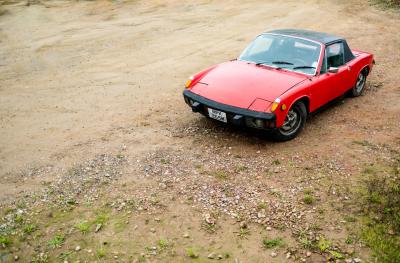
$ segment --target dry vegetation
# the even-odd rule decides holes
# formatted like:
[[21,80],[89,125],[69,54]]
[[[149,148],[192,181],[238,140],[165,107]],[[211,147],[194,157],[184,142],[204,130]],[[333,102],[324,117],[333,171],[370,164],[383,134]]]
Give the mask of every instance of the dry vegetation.
[[[0,82],[0,262],[227,262],[400,262],[400,194],[399,185],[400,131],[399,78],[398,70],[400,35],[396,33],[400,18],[396,13],[351,1],[344,2],[296,1],[162,1],[38,1],[38,5],[7,1],[0,9]],[[299,27],[331,32],[345,36],[352,47],[373,52],[378,62],[369,78],[365,95],[355,99],[345,98],[311,118],[300,137],[285,143],[274,143],[264,134],[224,126],[191,113],[182,100],[182,85],[187,76],[209,65],[232,58],[259,32],[278,27]]]

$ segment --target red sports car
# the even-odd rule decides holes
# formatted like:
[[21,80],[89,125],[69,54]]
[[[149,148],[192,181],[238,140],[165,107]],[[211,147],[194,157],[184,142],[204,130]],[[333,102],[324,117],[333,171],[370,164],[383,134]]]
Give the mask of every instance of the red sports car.
[[371,71],[374,62],[373,55],[366,52],[350,49],[345,39],[329,34],[305,30],[283,29],[264,33],[258,36],[242,53],[237,59],[211,67],[189,78],[183,94],[186,103],[192,108],[193,112],[199,112],[209,117],[226,123],[271,131],[276,140],[285,141],[296,137],[303,128],[308,115],[334,99],[347,93],[355,97],[362,93],[366,82],[366,78]]

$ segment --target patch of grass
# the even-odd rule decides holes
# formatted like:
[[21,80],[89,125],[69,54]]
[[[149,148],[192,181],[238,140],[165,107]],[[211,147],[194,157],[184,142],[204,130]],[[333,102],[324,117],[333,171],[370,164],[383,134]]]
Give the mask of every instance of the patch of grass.
[[334,257],[332,258],[339,259],[343,259],[344,257],[342,253],[336,251],[330,250],[329,253]]
[[66,262],[64,261],[68,261],[68,260],[73,252],[74,251],[67,251],[60,253],[60,255],[58,257],[61,261]]
[[170,164],[171,162],[167,159],[162,159],[160,160],[161,164]]
[[285,243],[283,239],[281,238],[276,238],[272,239],[264,238],[262,242],[264,247],[268,249],[277,247],[281,247],[284,246]]
[[248,234],[249,236],[250,232],[249,229],[245,228],[240,228],[239,232],[237,232],[237,235],[241,238],[245,238]]
[[260,202],[257,204],[257,208],[260,209],[258,210],[265,209],[267,208],[267,204],[264,202]]
[[345,243],[350,245],[351,244],[355,243],[354,242],[353,238],[350,236],[348,236],[345,241]]
[[307,189],[304,189],[303,193],[304,191],[304,194],[308,195],[312,195],[313,194],[313,190],[309,188],[305,188]]
[[331,246],[331,242],[323,237],[321,237],[317,244],[317,248],[322,252],[323,252],[327,251],[330,247]]
[[362,234],[362,238],[373,251],[373,255],[379,260],[379,262],[385,263],[396,262],[400,262],[400,243],[399,236],[394,236],[388,235],[386,225],[378,224],[370,226],[365,229]]
[[302,236],[304,237],[300,237],[299,241],[303,248],[308,249],[309,249],[313,248],[313,244],[312,240],[311,240],[306,236]]
[[314,203],[315,202],[315,198],[310,194],[305,194],[303,197],[303,202],[306,204],[310,205]]
[[27,224],[29,225],[25,225],[23,229],[23,232],[28,235],[29,235],[36,231],[37,230],[37,226],[33,224]]
[[382,8],[389,9],[391,8],[395,9],[399,9],[400,7],[400,0],[372,0],[373,3],[378,5],[382,7]]
[[20,224],[21,223],[25,220],[24,219],[22,215],[16,215],[14,221],[15,219],[15,222]]
[[39,254],[34,256],[30,262],[33,263],[45,263],[49,262],[49,256],[45,253],[41,253]]
[[364,225],[361,236],[365,243],[373,250],[373,255],[378,262],[386,263],[395,262],[400,262],[400,172],[400,156],[398,155],[393,158],[393,163],[384,168],[385,173],[375,170],[368,176],[365,183],[365,187],[362,192],[361,205],[364,209],[365,217],[363,221]]
[[363,140],[359,141],[360,140],[354,140],[352,143],[356,145],[359,145],[367,147],[375,147],[375,145],[374,145],[368,141],[367,140]]
[[53,249],[62,247],[62,245],[63,245],[65,241],[65,237],[63,235],[59,234],[57,234],[54,238],[48,241],[48,246]]
[[346,222],[355,222],[358,220],[354,217],[350,216],[345,216],[344,219]]
[[92,225],[92,223],[87,221],[83,221],[75,225],[75,228],[79,230],[80,232],[84,234],[89,232]]
[[272,163],[274,165],[280,165],[281,163],[279,159],[275,159],[277,160],[273,160]]
[[226,171],[220,170],[216,170],[209,172],[209,174],[218,179],[222,180],[226,180],[228,177],[228,173]]
[[96,250],[96,254],[97,258],[98,258],[100,259],[105,257],[107,253],[105,248],[99,248]]
[[158,247],[159,245],[160,250],[165,250],[169,245],[168,241],[164,239],[160,239],[157,241]]
[[199,254],[193,249],[195,248],[190,248],[192,247],[188,248],[187,247],[186,252],[187,256],[191,258],[198,258],[199,256]]
[[214,233],[216,232],[218,228],[217,224],[209,224],[205,222],[202,224],[202,228],[209,233]]
[[0,243],[1,245],[6,247],[11,244],[11,242],[10,238],[6,236],[0,235]]
[[93,225],[103,225],[107,222],[109,218],[108,214],[104,213],[98,213],[96,216],[96,218],[92,220],[87,220],[80,222],[75,225],[75,228],[79,230],[80,232],[84,234],[89,232]]
[[236,167],[236,170],[239,172],[243,172],[249,169],[247,168],[249,167],[242,165],[240,165]]
[[104,213],[101,213],[97,214],[97,215],[94,221],[93,220],[93,224],[103,224],[103,225],[107,222],[109,218],[108,214]]

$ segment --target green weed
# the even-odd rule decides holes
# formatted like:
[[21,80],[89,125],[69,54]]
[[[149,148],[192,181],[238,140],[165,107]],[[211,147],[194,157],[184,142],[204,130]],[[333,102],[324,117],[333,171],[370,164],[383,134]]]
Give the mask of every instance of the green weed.
[[186,251],[187,256],[191,258],[198,258],[199,256],[199,255],[194,249],[190,247],[191,248],[187,248]]
[[276,238],[272,239],[265,238],[262,242],[264,247],[268,249],[271,248],[277,247],[281,247],[284,246],[285,243],[283,239],[281,238]]
[[303,198],[303,202],[306,204],[310,205],[314,203],[315,199],[311,194],[305,194]]
[[62,245],[63,245],[65,241],[65,237],[63,235],[59,234],[57,234],[54,238],[48,241],[48,246],[53,249],[62,247]]

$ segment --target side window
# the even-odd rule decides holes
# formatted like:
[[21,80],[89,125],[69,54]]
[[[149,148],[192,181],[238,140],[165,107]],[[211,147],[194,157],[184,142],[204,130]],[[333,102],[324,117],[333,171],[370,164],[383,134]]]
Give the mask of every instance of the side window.
[[344,58],[343,43],[341,42],[337,43],[335,43],[331,45],[329,45],[326,49],[327,64],[327,68],[332,67],[339,67],[343,65],[344,65]]

